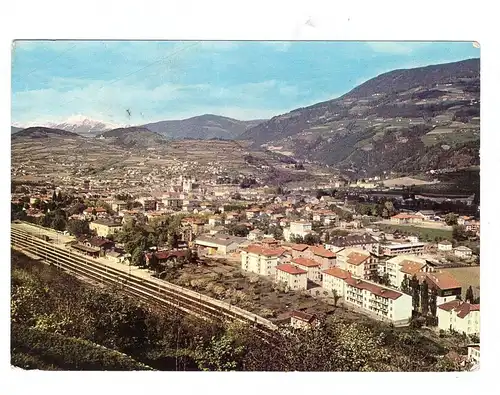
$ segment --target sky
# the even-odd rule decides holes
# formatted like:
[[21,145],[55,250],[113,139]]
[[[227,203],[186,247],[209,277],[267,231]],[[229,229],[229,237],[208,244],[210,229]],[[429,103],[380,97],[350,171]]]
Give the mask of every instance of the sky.
[[58,122],[83,116],[116,125],[145,123],[171,119],[181,119],[209,113],[245,120],[269,118],[297,108],[338,97],[365,81],[387,71],[450,62],[479,57],[480,50],[470,42],[317,42],[141,41],[59,41],[15,41],[12,48],[12,124],[22,126]]

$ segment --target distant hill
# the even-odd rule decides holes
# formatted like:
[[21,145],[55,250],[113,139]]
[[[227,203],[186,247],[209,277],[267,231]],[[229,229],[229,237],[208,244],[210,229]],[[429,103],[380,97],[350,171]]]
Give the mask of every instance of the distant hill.
[[95,137],[103,140],[106,142],[127,148],[138,147],[153,147],[159,144],[163,144],[167,142],[166,138],[160,134],[152,131],[144,127],[129,127],[125,128],[119,128],[107,131]]
[[325,163],[341,169],[369,175],[384,172],[416,172],[446,167],[449,162],[451,167],[465,167],[479,164],[479,143],[480,89],[479,59],[471,59],[463,61],[404,70],[396,70],[378,76],[360,85],[341,97],[279,115],[244,132],[238,139],[253,141],[254,148],[268,149],[298,158]]
[[22,130],[23,130],[23,128],[12,126],[11,127],[11,134],[17,133],[18,132]]
[[17,139],[26,138],[35,139],[55,137],[65,138],[82,139],[82,137],[75,133],[64,130],[44,127],[30,127],[21,130],[11,135],[11,139]]
[[255,126],[264,121],[261,120],[242,121],[226,117],[209,114],[198,116],[183,120],[173,120],[156,122],[143,125],[147,129],[161,134],[170,139],[181,139],[185,138],[200,139],[211,139],[215,138],[224,139],[235,139],[250,128]]

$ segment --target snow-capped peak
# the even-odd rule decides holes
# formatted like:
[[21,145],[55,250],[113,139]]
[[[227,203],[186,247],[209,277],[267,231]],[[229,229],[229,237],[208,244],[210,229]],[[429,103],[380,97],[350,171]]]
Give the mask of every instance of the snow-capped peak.
[[89,118],[81,114],[71,116],[63,121],[51,121],[33,122],[21,126],[25,127],[36,126],[41,126],[60,129],[80,134],[94,134],[97,132],[101,132],[124,126],[122,125],[113,123]]

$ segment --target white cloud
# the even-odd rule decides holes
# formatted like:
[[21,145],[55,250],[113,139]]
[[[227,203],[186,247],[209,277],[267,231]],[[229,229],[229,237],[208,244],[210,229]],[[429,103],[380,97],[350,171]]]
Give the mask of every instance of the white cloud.
[[421,43],[411,42],[367,42],[366,45],[370,47],[374,52],[382,53],[395,54],[411,54],[415,50],[427,45],[429,43],[419,42]]

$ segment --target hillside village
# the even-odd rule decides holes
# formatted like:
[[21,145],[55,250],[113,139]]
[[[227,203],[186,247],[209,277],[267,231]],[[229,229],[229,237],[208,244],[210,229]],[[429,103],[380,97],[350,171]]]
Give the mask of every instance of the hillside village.
[[[377,201],[363,201],[363,196],[348,193],[357,190],[343,181],[341,189],[279,190],[261,187],[245,188],[238,184],[223,184],[214,176],[211,180],[180,176],[169,180],[170,186],[162,192],[140,194],[124,193],[118,184],[115,192],[85,179],[79,187],[62,186],[52,189],[28,185],[16,186],[12,195],[13,218],[56,229],[67,237],[71,246],[80,253],[122,264],[146,267],[169,281],[182,281],[183,275],[193,277],[183,284],[224,299],[230,290],[209,288],[206,279],[196,277],[190,265],[200,266],[229,267],[249,282],[262,281],[270,285],[273,292],[304,297],[396,326],[428,327],[440,333],[461,333],[476,347],[480,326],[479,282],[465,272],[478,272],[480,223],[477,216],[452,213],[450,206],[469,213],[474,209],[468,201],[425,202],[420,199],[387,198]],[[328,310],[317,311],[313,302],[305,308],[298,304],[274,311],[264,303],[260,308],[278,322],[289,321],[294,327],[309,327],[328,316]],[[444,209],[409,209],[420,201],[420,207],[441,205]],[[334,188],[340,181],[333,179],[327,186]],[[176,273],[172,278],[169,269]],[[206,290],[198,285],[205,284]]]

